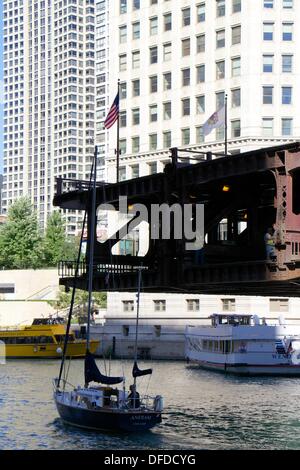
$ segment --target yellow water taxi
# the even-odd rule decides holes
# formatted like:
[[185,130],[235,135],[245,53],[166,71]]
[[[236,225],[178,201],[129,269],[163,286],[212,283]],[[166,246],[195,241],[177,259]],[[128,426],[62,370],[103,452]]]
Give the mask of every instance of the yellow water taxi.
[[[62,318],[38,318],[33,321],[32,326],[27,326],[17,329],[0,329],[0,341],[5,343],[5,354],[7,358],[61,358],[62,356],[65,337],[66,333],[65,320]],[[77,339],[74,332],[70,332],[67,345],[66,356],[71,357],[84,357],[86,350],[86,339]],[[98,340],[90,340],[90,351],[95,353],[100,343]]]

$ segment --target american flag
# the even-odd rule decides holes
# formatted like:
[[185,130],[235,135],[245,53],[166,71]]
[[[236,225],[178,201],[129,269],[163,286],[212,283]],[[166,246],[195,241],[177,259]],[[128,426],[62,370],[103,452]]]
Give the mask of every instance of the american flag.
[[104,127],[107,129],[108,129],[117,121],[119,114],[119,94],[118,92],[113,103],[108,113],[104,123]]

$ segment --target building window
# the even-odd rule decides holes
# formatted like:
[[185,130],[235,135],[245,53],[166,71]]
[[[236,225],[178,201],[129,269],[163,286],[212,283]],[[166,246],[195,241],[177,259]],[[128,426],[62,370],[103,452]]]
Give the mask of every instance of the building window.
[[202,4],[197,5],[197,21],[200,22],[204,22],[205,20],[205,3],[200,3]]
[[190,68],[187,68],[182,70],[182,86],[190,86]]
[[149,118],[150,122],[157,122],[158,118],[158,115],[157,104],[156,104],[149,106]]
[[132,67],[133,69],[137,69],[140,68],[140,51],[135,51],[133,52],[132,53]]
[[293,37],[293,23],[283,23],[282,26],[282,40],[285,41],[292,41]]
[[140,139],[137,135],[137,137],[133,137],[132,140],[132,153],[138,153],[140,150]]
[[140,38],[140,22],[135,22],[134,24],[133,22],[132,28],[132,32],[133,34],[132,39],[135,40]]
[[241,92],[240,88],[235,89],[231,90],[231,104],[232,108],[240,107],[241,103]]
[[292,126],[293,120],[290,118],[282,118],[282,135],[285,136],[291,136],[292,134]]
[[196,49],[197,53],[205,52],[205,34],[201,34],[196,37]]
[[152,151],[157,150],[157,134],[150,134],[149,137],[149,150]]
[[289,9],[293,8],[293,0],[282,0],[282,5],[284,9]]
[[196,114],[200,114],[205,113],[205,96],[203,95],[201,95],[196,97]]
[[150,48],[150,64],[154,64],[158,62],[158,50],[157,46],[155,46]]
[[171,119],[172,115],[171,108],[171,102],[166,102],[164,103],[163,104],[163,116],[164,120],[168,120]]
[[222,108],[224,106],[225,102],[225,92],[221,91],[223,92],[217,92],[216,95],[216,110],[218,110]]
[[171,146],[171,131],[166,131],[164,132],[163,133],[163,144],[164,148],[170,148]]
[[292,71],[292,69],[293,55],[282,55],[282,72],[285,73],[291,73]]
[[241,75],[241,59],[240,57],[236,57],[231,59],[231,69],[232,77],[239,76]]
[[119,42],[121,43],[125,43],[127,40],[127,27],[126,25],[124,26],[120,26],[119,29]]
[[158,91],[158,82],[157,75],[156,75],[149,77],[150,85],[150,93],[154,93]]
[[217,141],[224,140],[225,138],[225,129],[224,125],[221,126],[216,129],[216,139]]
[[125,82],[121,82],[120,85],[120,99],[126,99],[127,97],[127,83]]
[[131,175],[133,179],[139,177],[139,166],[137,163],[136,165],[132,165],[131,168]]
[[126,71],[127,67],[127,55],[125,54],[123,54],[119,56],[119,71]]
[[264,136],[268,137],[273,136],[273,122],[274,122],[273,118],[263,118],[262,123],[262,132],[263,136]]
[[188,299],[187,302],[187,310],[190,311],[199,311],[200,309],[200,303],[199,299]]
[[185,56],[189,56],[190,54],[190,38],[186,38],[188,39],[183,39],[182,42],[182,54],[183,58]]
[[232,133],[231,131],[232,138],[239,137],[240,137],[241,133],[241,127],[240,120],[234,120],[232,121],[231,122],[231,127]]
[[126,111],[121,111],[119,115],[120,117],[120,127],[126,127],[127,123],[127,118]]
[[263,86],[263,104],[272,104],[273,102],[273,87],[271,86]]
[[154,305],[154,311],[166,311],[166,301],[164,300],[155,300],[153,301]]
[[241,0],[232,0],[232,13],[240,12],[241,10]]
[[121,155],[125,155],[127,150],[126,139],[120,139],[120,153]]
[[172,76],[171,72],[168,72],[163,74],[163,87],[164,91],[171,90],[172,86]]
[[156,174],[157,172],[157,162],[152,162],[148,164],[149,170],[149,175]]
[[221,60],[221,61],[216,62],[216,80],[225,78],[225,60]]
[[154,18],[150,18],[150,34],[151,36],[159,34],[158,33],[158,18],[156,17],[152,17]]
[[228,311],[235,312],[236,302],[234,298],[228,298],[226,299],[221,299],[222,305],[222,310],[226,312]]
[[272,55],[263,55],[263,72],[268,73],[272,73],[273,71],[273,62],[274,56]]
[[196,130],[196,143],[203,143],[205,139],[204,133],[203,130],[203,126],[197,126],[195,130]]
[[283,88],[282,86],[282,104],[291,104],[292,102],[292,87],[288,87],[284,86]]
[[190,114],[190,98],[184,98],[186,99],[182,99],[182,116],[189,116]]
[[190,143],[190,128],[186,128],[181,130],[182,140],[182,145],[189,145]]
[[126,180],[126,167],[120,167],[119,170],[119,181],[123,181]]
[[263,26],[263,40],[268,41],[272,41],[273,39],[273,33],[274,23],[264,23]]
[[276,298],[274,299],[270,299],[269,305],[270,311],[271,312],[288,312],[289,310],[289,299],[280,299]]
[[225,31],[223,28],[222,30],[216,31],[216,48],[220,48],[225,47]]
[[134,301],[132,300],[124,300],[126,301],[122,301],[123,305],[123,311],[126,312],[130,312],[134,311]]
[[172,14],[170,13],[168,13],[164,15],[164,29],[165,33],[167,31],[171,31],[172,29]]
[[135,97],[140,96],[140,80],[138,79],[132,81],[132,96]]
[[225,16],[225,0],[216,0],[216,16],[219,17]]
[[205,64],[203,64],[196,67],[196,81],[197,83],[201,83],[205,82]]
[[163,45],[163,59],[166,63],[166,61],[170,61],[171,59],[171,43],[167,43]]
[[132,110],[132,125],[139,125],[140,123],[140,110],[139,108],[135,108],[133,109]]
[[182,26],[186,26],[190,25],[191,21],[190,8],[186,8],[182,10]]
[[239,44],[241,43],[241,26],[234,26],[236,27],[232,27],[232,45]]
[[120,0],[120,14],[123,14],[127,13],[127,0]]
[[133,10],[139,10],[140,8],[140,0],[133,0]]
[[263,0],[264,6],[264,8],[273,8],[274,6],[274,0]]

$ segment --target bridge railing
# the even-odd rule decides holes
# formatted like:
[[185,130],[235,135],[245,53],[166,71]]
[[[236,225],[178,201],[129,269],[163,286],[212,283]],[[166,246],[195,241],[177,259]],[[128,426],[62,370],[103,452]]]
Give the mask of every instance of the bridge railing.
[[[115,264],[93,263],[93,275],[95,276],[99,275],[118,274],[136,273],[139,269],[148,270],[148,266],[130,265],[119,264]],[[75,277],[76,273],[77,263],[76,261],[60,261],[58,267],[59,278],[66,278]],[[79,264],[77,276],[83,276],[87,274],[89,265],[84,260]]]
[[[56,195],[58,196],[64,193],[66,193],[72,191],[79,191],[88,190],[91,186],[89,181],[87,180],[82,180],[66,178],[58,177],[56,179]],[[103,185],[107,185],[107,183],[99,182],[97,182],[96,185],[98,187],[102,187]]]

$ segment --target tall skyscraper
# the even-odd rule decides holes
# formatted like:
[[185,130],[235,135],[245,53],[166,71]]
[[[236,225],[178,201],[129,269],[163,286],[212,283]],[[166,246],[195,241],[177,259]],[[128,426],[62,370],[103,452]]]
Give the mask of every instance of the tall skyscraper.
[[[55,176],[84,179],[88,178],[94,150],[95,122],[95,9],[94,0],[44,0],[4,0],[4,88],[5,100],[4,123],[4,162],[3,207],[4,214],[13,201],[23,195],[29,195],[38,214],[41,226],[45,226],[47,217],[53,209],[52,202],[55,190]],[[75,234],[79,215],[70,211],[66,215],[67,229],[69,234]]]
[[[167,149],[172,146],[224,153],[224,126],[219,127],[204,136],[203,125],[213,113],[224,105],[226,93],[228,100],[228,149],[231,154],[256,148],[294,140],[300,137],[300,118],[297,107],[300,85],[297,78],[300,49],[300,37],[295,23],[300,13],[300,3],[294,0],[200,0],[196,2],[187,0],[118,0],[110,4],[110,80],[121,79],[120,124],[120,141],[122,152],[120,164],[120,179],[127,179],[162,170],[169,153]],[[110,151],[108,161],[108,179],[115,182],[115,129],[110,132]],[[114,96],[115,90],[110,89],[110,102]]]

